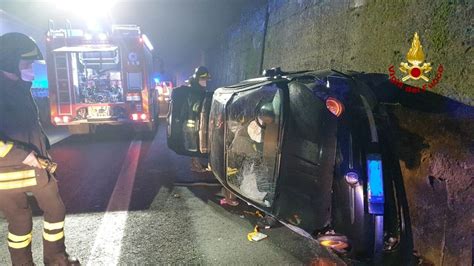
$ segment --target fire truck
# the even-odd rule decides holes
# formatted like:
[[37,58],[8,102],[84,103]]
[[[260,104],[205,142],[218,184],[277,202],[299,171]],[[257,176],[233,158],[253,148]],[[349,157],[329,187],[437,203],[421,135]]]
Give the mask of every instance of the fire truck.
[[72,134],[85,134],[94,132],[98,125],[121,125],[130,124],[139,130],[155,130],[158,119],[159,107],[154,82],[152,75],[153,67],[152,53],[153,47],[146,35],[142,33],[139,26],[133,25],[113,25],[111,32],[90,33],[80,29],[73,29],[69,26],[65,29],[53,29],[50,22],[50,28],[46,36],[47,63],[51,117],[52,124],[59,126],[67,126]]

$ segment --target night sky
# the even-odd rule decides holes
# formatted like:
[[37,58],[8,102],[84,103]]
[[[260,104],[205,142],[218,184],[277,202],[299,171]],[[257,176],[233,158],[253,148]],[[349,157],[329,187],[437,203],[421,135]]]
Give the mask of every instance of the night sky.
[[[167,67],[172,67],[181,63],[186,60],[187,56],[207,47],[220,35],[224,33],[226,28],[239,18],[241,10],[246,6],[263,0],[143,0],[139,1],[120,1],[115,4],[109,16],[96,20],[103,23],[110,22],[118,24],[137,24],[141,26],[143,32],[147,34],[155,47],[157,55],[162,58]],[[56,27],[63,27],[65,19],[69,19],[73,27],[84,27],[86,23],[85,14],[58,9],[55,4],[48,1],[24,1],[0,0],[0,8],[31,25],[35,25],[39,30],[46,32],[49,18],[55,19]]]

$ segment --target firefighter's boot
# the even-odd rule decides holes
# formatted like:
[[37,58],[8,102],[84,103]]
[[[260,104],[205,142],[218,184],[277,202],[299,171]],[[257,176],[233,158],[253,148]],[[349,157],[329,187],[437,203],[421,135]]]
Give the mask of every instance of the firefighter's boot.
[[32,256],[31,247],[32,235],[31,233],[24,235],[16,235],[9,232],[8,235],[8,246],[11,258],[12,265],[34,265]]
[[63,253],[63,254],[56,255],[53,259],[48,259],[47,261],[45,257],[44,264],[47,266],[77,266],[81,265],[78,259],[74,257],[69,256],[67,253]]
[[57,265],[61,266],[72,265],[80,265],[79,261],[75,258],[71,257],[66,253],[64,233],[64,221],[54,223],[50,223],[44,220],[43,237],[44,263],[46,265]]

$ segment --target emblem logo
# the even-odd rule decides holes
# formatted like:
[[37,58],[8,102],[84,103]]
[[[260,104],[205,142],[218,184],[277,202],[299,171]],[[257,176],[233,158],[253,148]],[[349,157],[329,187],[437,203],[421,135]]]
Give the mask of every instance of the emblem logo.
[[415,32],[414,38],[410,49],[406,57],[406,58],[409,63],[403,62],[401,63],[399,68],[402,72],[408,74],[402,78],[402,81],[405,81],[409,79],[417,80],[421,78],[426,82],[430,81],[424,74],[432,70],[431,63],[424,63],[425,56],[419,38],[418,34]]
[[[425,74],[429,73],[432,69],[430,62],[425,62],[425,57],[418,33],[415,33],[411,46],[406,56],[407,62],[401,62],[400,65],[399,70],[405,74],[400,81],[396,76],[395,68],[392,64],[389,68],[390,81],[400,89],[410,93],[418,93],[423,92],[427,90],[427,88],[432,89],[438,84],[441,79],[444,69],[442,64],[438,66],[436,74],[431,82],[429,78]],[[408,85],[404,83],[405,81],[412,80],[416,81],[421,79],[425,82],[421,87],[421,88]]]

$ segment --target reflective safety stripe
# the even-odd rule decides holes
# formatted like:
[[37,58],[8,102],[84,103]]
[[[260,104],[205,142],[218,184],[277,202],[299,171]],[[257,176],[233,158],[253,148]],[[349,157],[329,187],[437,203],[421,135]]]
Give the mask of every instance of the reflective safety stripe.
[[50,233],[43,232],[43,238],[48,241],[50,242],[54,242],[59,240],[63,238],[64,238],[64,231],[59,232],[61,233],[52,234],[48,234]]
[[227,174],[228,176],[237,174],[238,170],[239,169],[235,168],[227,167]]
[[13,143],[11,142],[6,142],[0,141],[0,157],[2,158],[6,156],[10,151],[13,147]]
[[54,230],[63,229],[64,227],[64,221],[55,223],[51,223],[44,221],[44,229],[49,230]]
[[187,120],[187,127],[195,127],[195,121],[193,120]]
[[36,176],[35,170],[26,170],[22,171],[17,171],[4,173],[0,173],[0,182],[5,181],[6,181],[31,178]]
[[32,178],[28,179],[25,179],[16,181],[0,182],[0,190],[3,190],[21,188],[26,187],[33,186],[37,185],[37,181],[36,178]]
[[11,248],[16,249],[20,249],[25,248],[31,243],[32,239],[31,238],[24,241],[20,242],[14,242],[8,241],[8,246]]
[[8,235],[8,239],[14,242],[18,242],[27,240],[28,239],[32,238],[32,233],[26,234],[28,235],[23,235],[21,236],[13,234],[9,232]]
[[17,249],[25,248],[26,247],[31,243],[32,239],[32,234],[30,233],[26,235],[20,236],[13,234],[9,232],[8,235],[8,245],[10,248]]

